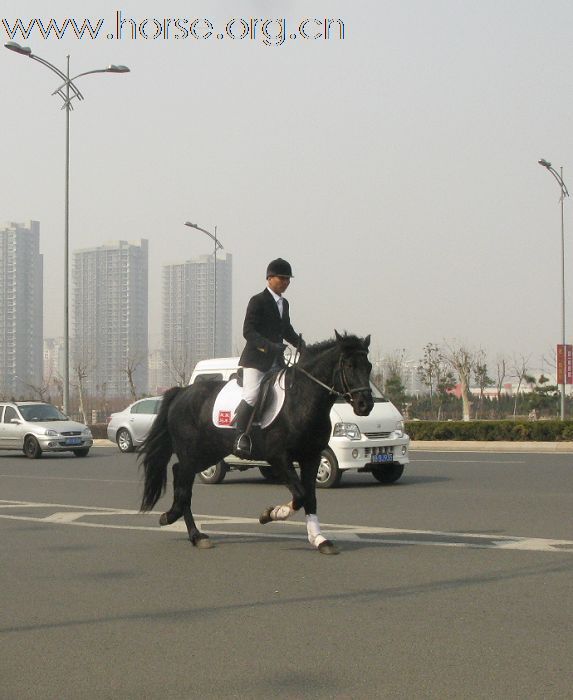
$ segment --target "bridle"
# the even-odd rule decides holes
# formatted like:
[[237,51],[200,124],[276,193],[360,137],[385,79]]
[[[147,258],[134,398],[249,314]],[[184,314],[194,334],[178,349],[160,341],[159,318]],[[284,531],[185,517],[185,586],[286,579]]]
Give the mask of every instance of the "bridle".
[[[331,394],[343,399],[352,405],[354,404],[353,395],[364,391],[371,391],[370,385],[353,388],[350,387],[344,368],[344,356],[342,353],[339,358],[338,365],[333,373],[332,386],[329,386],[314,376],[306,370],[297,364],[292,365],[293,369],[302,373],[314,382],[324,388]],[[338,391],[335,387],[336,377],[339,377],[343,391]],[[368,354],[366,350],[357,350],[352,354]]]

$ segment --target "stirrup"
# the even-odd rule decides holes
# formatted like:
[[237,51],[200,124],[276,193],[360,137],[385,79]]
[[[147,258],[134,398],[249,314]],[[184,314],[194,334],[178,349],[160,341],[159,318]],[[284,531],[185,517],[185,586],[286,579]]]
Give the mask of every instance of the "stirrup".
[[237,438],[234,445],[233,449],[233,453],[242,458],[250,458],[252,450],[252,442],[249,434],[245,433],[241,433]]

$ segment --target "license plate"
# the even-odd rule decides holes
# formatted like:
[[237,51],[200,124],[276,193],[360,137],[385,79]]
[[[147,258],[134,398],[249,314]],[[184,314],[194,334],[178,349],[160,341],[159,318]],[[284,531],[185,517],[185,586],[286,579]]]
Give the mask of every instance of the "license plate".
[[69,445],[77,445],[81,444],[81,439],[76,437],[72,438],[67,438],[66,440],[66,444]]
[[371,455],[371,463],[376,463],[393,462],[393,455],[392,451],[387,453],[383,453],[375,454]]

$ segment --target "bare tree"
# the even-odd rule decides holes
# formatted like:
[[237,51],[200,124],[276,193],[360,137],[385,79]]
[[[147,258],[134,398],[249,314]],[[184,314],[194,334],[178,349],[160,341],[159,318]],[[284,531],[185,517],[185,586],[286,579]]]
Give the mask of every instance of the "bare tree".
[[26,382],[18,377],[17,377],[22,385],[26,387],[32,392],[32,396],[43,402],[50,402],[50,388],[52,384],[52,375],[51,370],[47,378],[42,378],[42,381],[38,384],[31,382]]
[[396,349],[389,355],[385,356],[384,362],[388,375],[392,377],[398,377],[403,380],[403,371],[406,354],[406,350],[402,348],[403,349]]
[[418,373],[418,377],[423,384],[429,388],[430,392],[430,405],[433,409],[434,397],[437,397],[437,420],[441,420],[443,403],[446,396],[455,385],[455,379],[444,356],[442,349],[436,344],[429,343],[425,346],[423,358],[419,362]]
[[522,384],[527,381],[528,373],[528,365],[530,360],[530,356],[520,355],[518,359],[515,355],[513,358],[511,372],[512,370],[513,375],[518,381],[518,383],[515,395],[514,402],[513,416],[515,420],[519,394]]
[[189,348],[186,346],[179,352],[172,353],[168,358],[164,358],[163,365],[166,369],[172,381],[179,386],[187,386],[193,369],[193,360]]
[[76,360],[73,366],[73,374],[75,381],[74,383],[78,391],[79,410],[83,423],[87,425],[87,419],[84,400],[85,392],[85,380],[88,376],[89,372],[89,365],[87,361],[76,359]]
[[501,399],[501,393],[505,380],[507,376],[507,361],[505,356],[501,355],[496,358],[496,380],[495,382],[498,406]]
[[443,356],[439,346],[430,342],[424,348],[424,353],[423,358],[419,361],[418,372],[418,377],[423,384],[429,388],[431,403],[440,379],[440,375],[443,370]]
[[122,370],[127,376],[129,386],[130,394],[132,401],[137,401],[137,390],[135,384],[135,375],[139,367],[143,365],[144,359],[139,352],[128,356],[126,367]]
[[478,408],[476,412],[476,418],[481,414],[481,410],[483,406],[484,392],[485,388],[489,387],[494,385],[494,381],[488,376],[488,371],[486,359],[484,351],[480,349],[476,353],[473,371],[474,371],[474,379],[480,391],[479,397]]
[[450,343],[445,343],[447,349],[444,356],[448,364],[458,377],[460,384],[463,412],[463,421],[470,421],[470,414],[471,402],[469,389],[472,369],[475,364],[475,360],[476,352],[464,345],[453,341]]

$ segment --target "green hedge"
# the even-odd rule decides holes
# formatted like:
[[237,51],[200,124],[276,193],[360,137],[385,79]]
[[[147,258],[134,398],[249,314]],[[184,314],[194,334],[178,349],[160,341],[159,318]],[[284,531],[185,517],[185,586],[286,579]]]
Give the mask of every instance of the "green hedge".
[[500,420],[498,421],[407,421],[406,430],[412,440],[457,440],[502,441],[573,441],[573,421],[544,420],[540,421],[524,421]]

